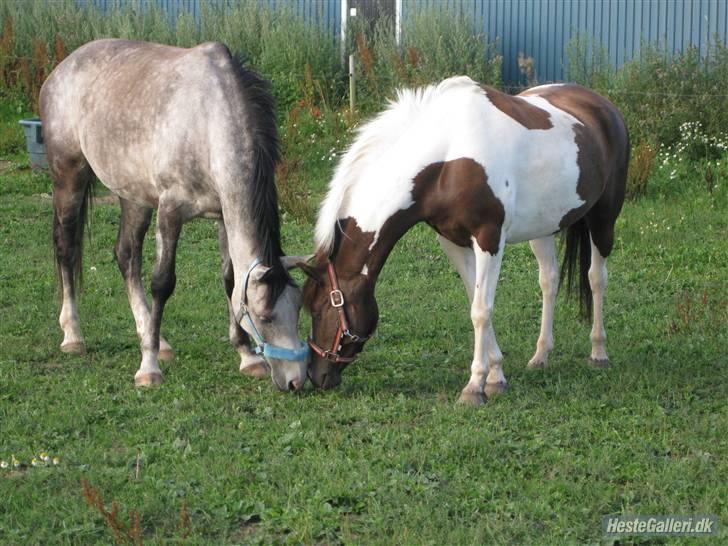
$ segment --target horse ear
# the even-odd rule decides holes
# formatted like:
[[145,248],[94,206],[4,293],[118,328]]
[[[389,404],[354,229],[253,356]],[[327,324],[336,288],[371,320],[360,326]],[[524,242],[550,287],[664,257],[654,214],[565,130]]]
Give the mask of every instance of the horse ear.
[[313,254],[306,256],[281,256],[280,258],[282,264],[286,270],[290,270],[296,267],[301,267],[301,264],[309,261],[313,256]]
[[272,269],[270,266],[259,265],[253,269],[250,274],[250,279],[259,282],[264,282],[267,276],[271,273]]

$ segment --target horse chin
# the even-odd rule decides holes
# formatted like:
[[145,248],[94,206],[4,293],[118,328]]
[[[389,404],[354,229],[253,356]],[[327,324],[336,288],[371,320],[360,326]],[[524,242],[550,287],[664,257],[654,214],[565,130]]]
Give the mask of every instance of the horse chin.
[[339,386],[341,382],[341,372],[340,368],[323,359],[320,363],[313,363],[309,366],[308,377],[316,388],[326,390],[335,388]]

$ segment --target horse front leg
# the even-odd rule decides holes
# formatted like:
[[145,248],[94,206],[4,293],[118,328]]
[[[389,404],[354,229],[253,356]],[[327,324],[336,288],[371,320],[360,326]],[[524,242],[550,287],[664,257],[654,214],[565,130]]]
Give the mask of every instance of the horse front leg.
[[[134,317],[137,335],[141,340],[151,320],[151,314],[145,293],[141,276],[142,254],[144,238],[149,227],[153,212],[151,208],[141,206],[124,199],[120,198],[121,216],[119,231],[114,251],[118,267],[124,280],[131,309]],[[167,361],[174,359],[174,351],[164,338],[160,337],[159,359]]]
[[179,208],[172,203],[161,201],[158,210],[156,232],[156,262],[152,277],[151,289],[153,301],[150,319],[141,339],[142,361],[139,369],[135,375],[135,383],[136,387],[157,385],[162,383],[163,377],[159,366],[160,328],[165,304],[174,290],[176,282],[175,265],[176,249],[183,221],[179,213]]
[[542,293],[542,314],[541,327],[535,354],[528,363],[527,368],[532,369],[544,368],[547,364],[548,354],[554,347],[553,334],[553,317],[558,288],[559,278],[558,265],[556,255],[555,236],[550,236],[533,240],[529,243],[533,253],[537,258],[539,269],[539,283]]
[[[495,239],[499,241],[496,248],[483,249],[479,246],[478,238],[473,237],[473,251],[475,259],[475,282],[471,307],[471,319],[474,330],[474,353],[471,368],[471,377],[461,394],[459,401],[475,405],[482,404],[485,400],[484,394],[488,396],[505,391],[506,381],[501,368],[503,357],[497,344],[492,324],[492,318],[495,293],[500,271],[505,243],[505,239],[498,229]],[[489,237],[478,237],[482,239],[494,239],[493,234]]]
[[226,293],[229,313],[229,338],[231,343],[240,356],[240,372],[251,377],[262,378],[270,376],[270,371],[262,356],[254,354],[250,347],[250,341],[248,336],[237,321],[231,300],[234,287],[234,272],[231,258],[229,252],[227,234],[224,224],[221,220],[218,224],[219,231],[218,235],[223,281]]

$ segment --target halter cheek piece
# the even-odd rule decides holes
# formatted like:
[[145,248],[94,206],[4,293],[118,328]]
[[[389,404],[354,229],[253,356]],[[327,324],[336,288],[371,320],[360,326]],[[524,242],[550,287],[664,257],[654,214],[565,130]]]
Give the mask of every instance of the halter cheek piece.
[[266,343],[254,324],[247,306],[248,302],[247,292],[249,279],[251,273],[261,262],[260,258],[256,258],[251,264],[244,277],[242,299],[239,311],[236,317],[236,321],[240,324],[247,319],[248,330],[254,339],[255,345],[254,350],[255,354],[261,355],[270,366],[269,359],[274,359],[294,361],[303,361],[307,360],[309,353],[309,347],[301,341],[299,349],[290,349],[276,346]]
[[329,300],[332,306],[337,310],[339,321],[337,332],[335,336],[330,350],[325,350],[315,343],[312,337],[309,337],[308,344],[313,351],[319,356],[329,361],[337,364],[344,363],[349,363],[355,360],[355,357],[346,357],[339,355],[342,348],[342,338],[346,337],[355,342],[364,342],[372,336],[359,336],[351,332],[349,326],[344,305],[345,302],[343,294],[339,288],[337,276],[331,260],[329,259],[327,269],[328,276],[332,288],[329,294]]

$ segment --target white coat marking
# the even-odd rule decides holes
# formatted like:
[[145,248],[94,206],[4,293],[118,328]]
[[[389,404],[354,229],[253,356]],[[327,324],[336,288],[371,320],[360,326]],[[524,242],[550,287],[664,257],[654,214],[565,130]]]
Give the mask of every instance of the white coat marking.
[[333,244],[336,221],[349,217],[354,218],[362,231],[374,233],[374,244],[383,225],[397,211],[409,208],[414,203],[412,193],[414,179],[427,165],[463,158],[473,159],[485,169],[491,189],[504,205],[506,242],[511,243],[542,237],[559,230],[559,223],[566,213],[584,203],[576,191],[579,174],[577,145],[573,126],[582,124],[576,118],[537,96],[526,96],[521,99],[549,113],[552,128],[544,130],[528,129],[493,105],[479,85],[468,77],[460,76],[423,89],[399,91],[397,101],[390,104],[389,108],[361,128],[355,142],[339,163],[320,212],[316,228],[316,241],[319,248],[330,250]]

